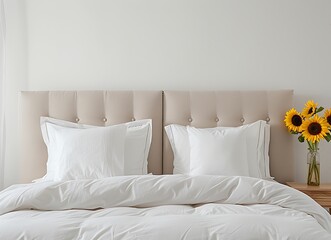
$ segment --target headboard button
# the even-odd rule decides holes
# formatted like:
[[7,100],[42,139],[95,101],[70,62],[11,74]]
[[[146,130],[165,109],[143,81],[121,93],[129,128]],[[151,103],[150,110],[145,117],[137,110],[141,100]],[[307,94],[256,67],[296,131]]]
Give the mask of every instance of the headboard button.
[[215,120],[217,122],[219,122],[219,118],[216,117]]
[[132,117],[131,121],[135,121],[137,119],[133,118]]
[[107,122],[107,118],[105,116],[102,120],[103,122]]
[[188,118],[188,121],[191,122],[192,122],[192,118]]
[[74,120],[77,122],[81,121],[80,120],[78,117]]
[[243,123],[245,120],[246,119],[242,118],[239,120]]

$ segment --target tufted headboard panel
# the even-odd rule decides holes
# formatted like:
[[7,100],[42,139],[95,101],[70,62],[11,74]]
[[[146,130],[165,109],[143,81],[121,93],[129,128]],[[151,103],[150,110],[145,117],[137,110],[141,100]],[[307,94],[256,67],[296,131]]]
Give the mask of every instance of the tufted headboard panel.
[[[270,164],[271,174],[278,181],[282,182],[294,180],[294,163],[291,136],[288,133],[283,122],[285,112],[292,107],[293,90],[282,90],[280,91],[197,91],[193,92],[187,91],[164,91],[164,107],[163,112],[164,126],[171,124],[189,125],[203,128],[207,127],[226,126],[238,126],[260,120],[265,120],[271,125],[270,156]],[[171,174],[173,169],[173,154],[169,142],[164,132],[163,141],[163,174]]]
[[42,139],[39,122],[40,116],[47,116],[68,121],[81,123],[101,126],[105,126],[142,119],[151,118],[153,122],[152,143],[148,160],[148,171],[157,174],[162,174],[162,91],[44,91],[40,91],[32,92],[21,92],[21,109],[22,113],[21,126],[21,140],[22,142],[20,182],[29,182],[34,179],[42,177],[46,172],[47,150],[45,145]]
[[140,119],[151,118],[153,122],[153,138],[148,160],[148,171],[157,174],[171,174],[173,169],[173,154],[163,127],[173,123],[199,127],[238,126],[253,122],[260,119],[267,120],[271,127],[270,160],[271,175],[281,182],[294,180],[294,162],[291,137],[284,126],[283,122],[284,114],[292,106],[293,90],[282,90],[280,91],[197,91],[193,92],[187,91],[133,91],[49,91],[21,92],[21,139],[22,143],[21,164],[21,177],[20,182],[29,182],[34,179],[42,177],[46,172],[47,151],[41,135],[39,120],[40,116],[48,116],[74,122],[103,126],[111,125]]

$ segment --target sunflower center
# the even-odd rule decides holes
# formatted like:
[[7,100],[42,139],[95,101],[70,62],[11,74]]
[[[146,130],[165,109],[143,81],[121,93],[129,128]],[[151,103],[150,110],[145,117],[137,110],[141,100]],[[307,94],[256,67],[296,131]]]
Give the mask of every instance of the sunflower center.
[[298,115],[294,115],[292,118],[292,123],[293,125],[299,127],[297,126],[301,126],[302,122],[302,118]]
[[311,123],[308,127],[308,132],[312,135],[317,135],[321,133],[322,129],[321,125],[319,123],[315,122]]
[[331,126],[331,115],[327,117],[327,121]]
[[308,114],[311,114],[313,112],[313,108],[312,107],[308,110]]

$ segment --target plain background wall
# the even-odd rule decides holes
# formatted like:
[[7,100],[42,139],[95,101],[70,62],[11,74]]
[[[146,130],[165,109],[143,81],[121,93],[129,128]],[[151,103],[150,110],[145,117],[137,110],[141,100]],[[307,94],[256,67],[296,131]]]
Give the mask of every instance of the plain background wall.
[[[245,90],[278,89],[295,89],[295,106],[300,112],[305,101],[311,98],[326,107],[331,107],[330,85],[331,75],[331,1],[326,0],[157,0],[33,0],[5,0],[7,27],[7,124],[7,146],[5,168],[5,186],[17,182],[19,162],[19,108],[18,98],[20,90],[100,90],[104,89],[121,90],[202,90],[225,89]],[[307,144],[300,144],[293,135],[295,143],[296,180],[305,182]],[[331,145],[324,142],[320,145],[321,161],[321,182],[331,182]]]

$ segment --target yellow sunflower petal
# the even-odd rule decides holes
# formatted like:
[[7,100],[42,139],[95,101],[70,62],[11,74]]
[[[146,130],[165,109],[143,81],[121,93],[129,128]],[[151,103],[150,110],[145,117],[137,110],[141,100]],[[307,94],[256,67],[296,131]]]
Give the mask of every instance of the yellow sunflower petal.
[[306,118],[303,122],[300,128],[300,131],[302,131],[302,134],[305,139],[305,140],[309,141],[313,143],[318,142],[322,139],[324,139],[324,136],[329,132],[328,128],[328,124],[325,118],[319,117],[318,115],[314,115],[314,117],[310,118]]
[[307,101],[303,110],[302,111],[302,115],[304,118],[308,118],[312,116],[315,112],[318,104],[313,101],[314,100],[311,100]]
[[303,120],[299,112],[293,108],[286,112],[286,113],[284,121],[286,126],[287,127],[289,131],[299,132],[301,124],[302,125]]
[[331,126],[331,108],[327,110],[325,110],[324,114],[324,118],[325,118],[330,128]]

